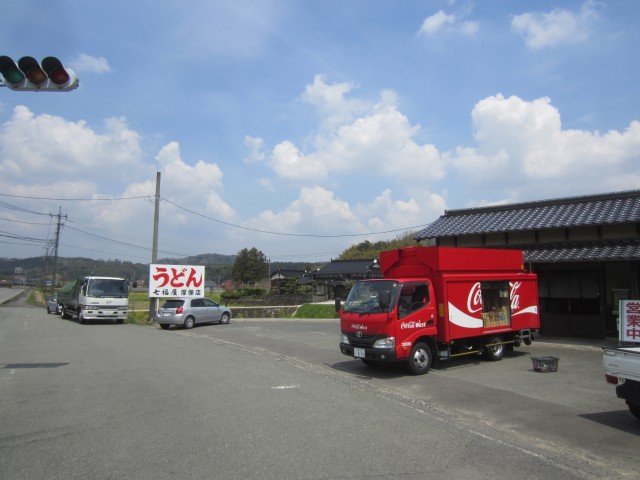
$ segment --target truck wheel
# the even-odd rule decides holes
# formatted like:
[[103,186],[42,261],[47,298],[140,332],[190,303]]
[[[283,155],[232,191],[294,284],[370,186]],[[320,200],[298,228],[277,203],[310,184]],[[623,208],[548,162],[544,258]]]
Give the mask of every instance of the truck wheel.
[[497,361],[501,359],[504,355],[505,351],[505,345],[501,343],[504,340],[499,336],[495,336],[490,338],[488,342],[488,346],[484,346],[484,356],[487,360],[492,361]]
[[186,318],[183,325],[185,329],[189,329],[193,328],[194,324],[194,318],[191,316],[190,316]]
[[431,366],[433,354],[429,346],[424,343],[416,343],[412,349],[408,361],[408,367],[411,374],[418,375],[427,373]]
[[79,309],[77,315],[77,319],[80,324],[85,324],[85,320],[83,316],[82,311],[83,310]]
[[627,402],[628,407],[631,413],[638,419],[640,419],[640,405],[634,404]]
[[68,314],[67,316],[66,308],[63,306],[61,309],[61,318],[66,319],[68,319]]

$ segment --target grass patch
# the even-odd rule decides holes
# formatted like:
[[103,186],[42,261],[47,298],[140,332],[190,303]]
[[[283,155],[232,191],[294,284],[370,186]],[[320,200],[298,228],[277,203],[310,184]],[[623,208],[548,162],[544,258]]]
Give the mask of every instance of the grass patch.
[[329,319],[333,318],[337,319],[338,315],[335,309],[335,305],[321,304],[304,304],[297,310],[293,318],[318,318]]
[[149,316],[148,311],[144,312],[142,311],[129,311],[128,318],[127,316],[126,323],[130,324],[147,325],[149,324]]

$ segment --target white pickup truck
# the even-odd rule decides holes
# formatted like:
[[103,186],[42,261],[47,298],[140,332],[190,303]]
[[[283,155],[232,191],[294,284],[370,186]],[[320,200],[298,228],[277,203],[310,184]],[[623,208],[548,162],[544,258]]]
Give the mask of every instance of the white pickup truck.
[[616,393],[618,397],[625,399],[630,411],[636,418],[640,419],[640,346],[630,346],[628,347],[603,347],[603,363],[607,382],[616,385]]

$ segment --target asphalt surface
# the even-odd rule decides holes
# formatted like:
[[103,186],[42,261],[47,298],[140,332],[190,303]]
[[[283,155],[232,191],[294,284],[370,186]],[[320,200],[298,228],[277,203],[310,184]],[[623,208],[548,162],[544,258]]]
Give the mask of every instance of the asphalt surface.
[[[43,307],[12,308],[10,303],[0,313],[0,385],[3,400],[0,404],[0,477],[9,479],[72,478],[316,478],[480,478],[505,479],[520,476],[535,479],[638,478],[637,452],[640,448],[640,425],[604,378],[601,347],[616,340],[589,340],[541,337],[498,362],[487,362],[478,357],[454,359],[417,378],[397,368],[369,368],[357,360],[341,355],[338,349],[339,324],[336,320],[290,319],[235,319],[229,324],[163,331],[155,326],[82,325],[47,314]],[[557,356],[558,372],[535,373],[531,357]]]

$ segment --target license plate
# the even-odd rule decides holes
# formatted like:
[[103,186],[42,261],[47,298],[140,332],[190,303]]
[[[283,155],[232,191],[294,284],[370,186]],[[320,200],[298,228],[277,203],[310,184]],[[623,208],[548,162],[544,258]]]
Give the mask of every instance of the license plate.
[[365,350],[361,348],[354,348],[354,357],[360,358],[364,358],[365,356]]

